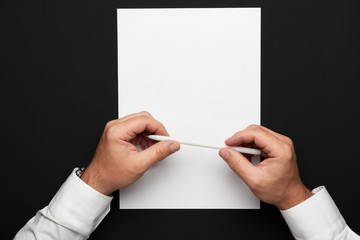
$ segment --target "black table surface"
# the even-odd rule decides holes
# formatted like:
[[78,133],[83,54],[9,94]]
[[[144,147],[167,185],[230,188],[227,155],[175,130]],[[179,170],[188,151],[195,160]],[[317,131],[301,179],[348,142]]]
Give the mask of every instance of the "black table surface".
[[[359,101],[360,61],[360,0],[287,1],[273,0],[264,1],[205,0],[128,0],[124,1],[76,0],[48,1],[44,0],[1,0],[0,5],[0,54],[1,106],[2,202],[1,207],[6,226],[2,231],[3,239],[11,239],[22,226],[40,209],[46,206],[74,167],[87,165],[91,159],[106,122],[117,117],[117,43],[116,8],[209,7],[261,7],[262,18],[261,35],[261,121],[263,125],[292,138],[294,142],[301,176],[305,185],[310,189],[324,184],[332,196],[348,224],[355,232],[360,233],[360,194],[354,194],[360,190],[358,149],[360,129]],[[197,238],[246,239],[292,239],[291,233],[277,208],[262,202],[260,210],[119,210],[117,191],[112,204],[112,210],[92,235],[90,239],[189,239]]]

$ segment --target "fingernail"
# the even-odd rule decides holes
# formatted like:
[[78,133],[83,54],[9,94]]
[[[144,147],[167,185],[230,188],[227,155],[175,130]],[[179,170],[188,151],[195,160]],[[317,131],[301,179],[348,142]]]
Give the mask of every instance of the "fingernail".
[[229,152],[226,150],[222,150],[224,151],[220,151],[220,153],[219,153],[221,157],[225,160],[229,157]]
[[179,145],[174,143],[171,143],[169,146],[171,154],[172,153],[173,153],[179,150]]

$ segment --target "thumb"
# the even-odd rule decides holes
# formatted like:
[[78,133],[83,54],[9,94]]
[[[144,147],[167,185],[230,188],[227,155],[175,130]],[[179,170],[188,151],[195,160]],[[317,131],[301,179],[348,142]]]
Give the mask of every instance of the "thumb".
[[219,150],[219,155],[224,159],[234,172],[238,174],[247,184],[250,180],[250,177],[255,175],[256,167],[246,158],[240,153],[230,148],[223,148]]
[[139,154],[141,158],[146,166],[146,168],[150,168],[151,166],[159,161],[160,161],[179,150],[180,148],[180,144],[174,141],[161,141],[140,152]]

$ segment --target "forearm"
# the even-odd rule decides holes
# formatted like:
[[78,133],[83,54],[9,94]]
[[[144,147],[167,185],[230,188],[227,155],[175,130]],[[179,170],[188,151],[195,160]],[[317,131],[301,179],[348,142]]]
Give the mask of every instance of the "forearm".
[[107,214],[110,209],[110,202],[113,198],[104,195],[94,190],[75,175],[74,170],[54,197],[48,206],[38,212],[18,233],[15,238],[16,240],[29,239],[87,239],[93,231]]
[[63,226],[62,224],[52,217],[49,211],[49,207],[48,206],[37,212],[35,216],[27,222],[25,226],[18,232],[14,239],[15,240],[27,240],[44,239],[55,240],[62,239],[66,240],[73,239],[80,240],[87,239],[87,237],[83,236],[77,232]]
[[351,230],[347,225],[345,221],[331,197],[325,188],[326,187],[320,187],[313,190],[314,195],[303,202],[289,209],[281,211],[281,212],[291,231],[296,240],[321,240],[325,239],[348,240],[359,240],[360,237]]

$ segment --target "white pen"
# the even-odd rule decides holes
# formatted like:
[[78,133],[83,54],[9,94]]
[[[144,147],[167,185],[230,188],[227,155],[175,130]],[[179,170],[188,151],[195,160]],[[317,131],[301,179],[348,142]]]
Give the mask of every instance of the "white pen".
[[156,135],[148,135],[147,137],[153,140],[157,141],[161,141],[170,140],[178,142],[180,144],[195,146],[208,148],[219,149],[226,147],[232,148],[233,149],[239,152],[254,155],[260,155],[261,153],[262,152],[258,149],[249,148],[245,147],[232,147],[224,145],[223,146],[219,145],[215,145],[199,143],[195,142],[187,141],[185,141],[178,139],[173,138],[168,136]]

